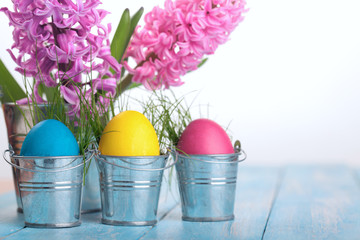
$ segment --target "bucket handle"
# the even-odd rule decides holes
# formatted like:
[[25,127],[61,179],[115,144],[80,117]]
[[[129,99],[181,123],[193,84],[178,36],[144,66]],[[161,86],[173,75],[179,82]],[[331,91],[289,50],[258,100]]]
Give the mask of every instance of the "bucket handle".
[[[241,156],[239,155],[244,155],[244,157],[235,161],[211,161],[199,159],[191,158],[190,154],[185,157],[191,160],[203,162],[207,163],[220,164],[226,164],[239,163],[243,161],[247,158],[247,155],[244,150],[243,151],[242,149],[232,155],[236,156],[235,155]],[[217,155],[213,155],[214,157]],[[210,155],[209,155],[207,156],[212,156]]]
[[[172,151],[174,152],[176,157],[175,156],[175,161],[171,164],[162,168],[152,169],[145,169],[133,168],[119,165],[115,163],[112,163],[108,161],[101,157],[100,152],[98,151],[95,157],[97,159],[108,164],[110,164],[114,166],[130,170],[143,171],[162,171],[172,167],[177,163],[178,159],[178,153],[175,152],[177,151]],[[122,160],[121,161],[128,163],[130,163],[126,161]],[[147,163],[146,165],[150,164],[151,163]],[[151,162],[152,163],[156,161]],[[130,164],[132,164],[131,162]]]
[[[197,161],[208,163],[219,164],[227,164],[238,163],[244,161],[247,157],[247,155],[245,151],[241,148],[241,144],[239,140],[236,140],[234,144],[234,148],[235,152],[233,155],[239,155],[237,156],[244,155],[244,157],[235,161],[226,162],[224,161],[210,161],[199,159],[192,158],[189,155],[185,154],[186,157],[192,160]],[[214,157],[217,155],[213,155]],[[212,155],[207,155],[210,156]]]
[[[50,168],[48,168],[40,166],[33,162],[31,162],[31,159],[27,159],[26,157],[22,158],[21,159],[30,164],[33,166],[37,167],[41,169],[63,169],[65,167],[70,165],[76,161],[78,157],[74,157],[74,161],[73,159],[69,164],[68,162],[66,165],[58,167]],[[55,157],[58,158],[58,156]],[[46,158],[48,158],[47,156]]]
[[150,165],[156,162],[158,160],[156,159],[153,161],[146,163],[140,164],[142,163],[133,163],[128,161],[124,159],[119,159],[123,162],[131,165],[139,166],[143,166]]
[[85,163],[83,162],[75,166],[64,169],[58,170],[48,170],[44,171],[40,170],[33,170],[21,167],[13,163],[6,158],[6,153],[9,153],[10,158],[14,156],[15,152],[12,150],[7,149],[7,150],[4,151],[3,158],[7,163],[13,167],[18,168],[16,169],[32,172],[49,173],[53,173],[66,171],[74,169],[84,165],[84,164],[88,163],[95,154],[95,151],[91,150],[87,152],[91,152],[91,156],[85,161]]

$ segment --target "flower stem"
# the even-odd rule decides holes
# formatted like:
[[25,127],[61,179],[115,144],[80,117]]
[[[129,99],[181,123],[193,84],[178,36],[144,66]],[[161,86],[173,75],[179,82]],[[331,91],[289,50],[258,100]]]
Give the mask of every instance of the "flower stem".
[[127,74],[121,81],[118,85],[117,88],[117,92],[115,98],[115,99],[121,95],[130,85],[132,81],[133,75],[131,74]]

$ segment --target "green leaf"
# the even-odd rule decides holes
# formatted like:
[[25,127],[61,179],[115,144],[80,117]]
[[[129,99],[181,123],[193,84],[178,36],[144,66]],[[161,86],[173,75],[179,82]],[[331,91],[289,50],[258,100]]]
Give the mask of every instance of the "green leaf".
[[[120,63],[122,59],[129,44],[130,40],[137,25],[144,11],[142,6],[130,19],[130,14],[128,9],[125,10],[118,26],[113,40],[111,44],[111,50],[112,56],[116,58]],[[116,97],[118,97],[123,91],[140,86],[142,84],[131,84],[131,77],[129,78],[125,77],[122,82],[118,84]],[[125,43],[121,42],[122,45],[121,50],[115,50],[115,44],[119,44],[117,38],[121,39],[122,42],[126,36]],[[123,76],[125,72],[124,66],[121,71],[121,76]],[[129,27],[121,32],[121,27]],[[114,49],[112,48],[114,43]]]
[[47,87],[42,83],[40,83],[38,87],[38,92],[41,97],[43,93],[44,94],[45,94],[47,101],[53,102],[57,96],[56,96],[58,93],[56,88],[54,87]]
[[113,39],[110,46],[112,56],[119,62],[121,62],[122,57],[125,52],[128,42],[128,38],[130,31],[130,22],[131,22],[129,9],[125,9],[120,20],[119,24],[117,28]]
[[204,58],[201,62],[197,67],[199,68],[207,62],[208,58]]
[[142,15],[144,11],[144,9],[142,6],[134,15],[133,17],[132,15],[130,26],[130,31],[128,36],[127,45],[129,44],[131,38],[138,23],[141,18]]
[[22,88],[19,85],[7,69],[1,59],[0,60],[0,85],[2,93],[0,97],[2,103],[3,102],[14,102],[18,100],[26,97],[26,95]]
[[141,83],[137,83],[133,82],[132,84],[131,82],[131,85],[127,87],[127,91],[128,90],[139,87],[139,86],[143,86],[142,85]]
[[[202,61],[198,64],[197,68],[199,68],[205,64],[207,62],[208,58],[206,58],[202,59]],[[193,71],[191,71],[186,72],[189,73]]]

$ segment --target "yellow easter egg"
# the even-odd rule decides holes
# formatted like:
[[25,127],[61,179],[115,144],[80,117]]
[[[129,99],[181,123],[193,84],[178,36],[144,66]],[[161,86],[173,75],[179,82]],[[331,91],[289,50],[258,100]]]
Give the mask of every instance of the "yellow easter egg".
[[142,114],[136,111],[124,111],[115,116],[106,126],[101,137],[99,144],[99,149],[102,155],[123,156],[155,156],[160,154],[160,149],[157,135],[150,121]]

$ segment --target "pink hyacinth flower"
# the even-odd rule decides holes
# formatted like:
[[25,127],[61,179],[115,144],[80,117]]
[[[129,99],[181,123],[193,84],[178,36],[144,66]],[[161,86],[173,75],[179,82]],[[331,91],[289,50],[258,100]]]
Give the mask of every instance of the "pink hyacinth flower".
[[181,77],[190,71],[196,70],[205,55],[213,54],[219,45],[225,43],[229,38],[230,34],[243,19],[243,14],[247,11],[245,8],[245,0],[165,0],[164,8],[154,7],[153,10],[145,15],[145,24],[142,29],[137,28],[131,42],[131,44],[127,52],[127,56],[135,60],[137,66],[131,67],[128,63],[124,63],[125,68],[133,75],[133,82],[141,83],[148,89],[158,89],[162,87],[167,88],[171,86],[178,86],[182,84]]

